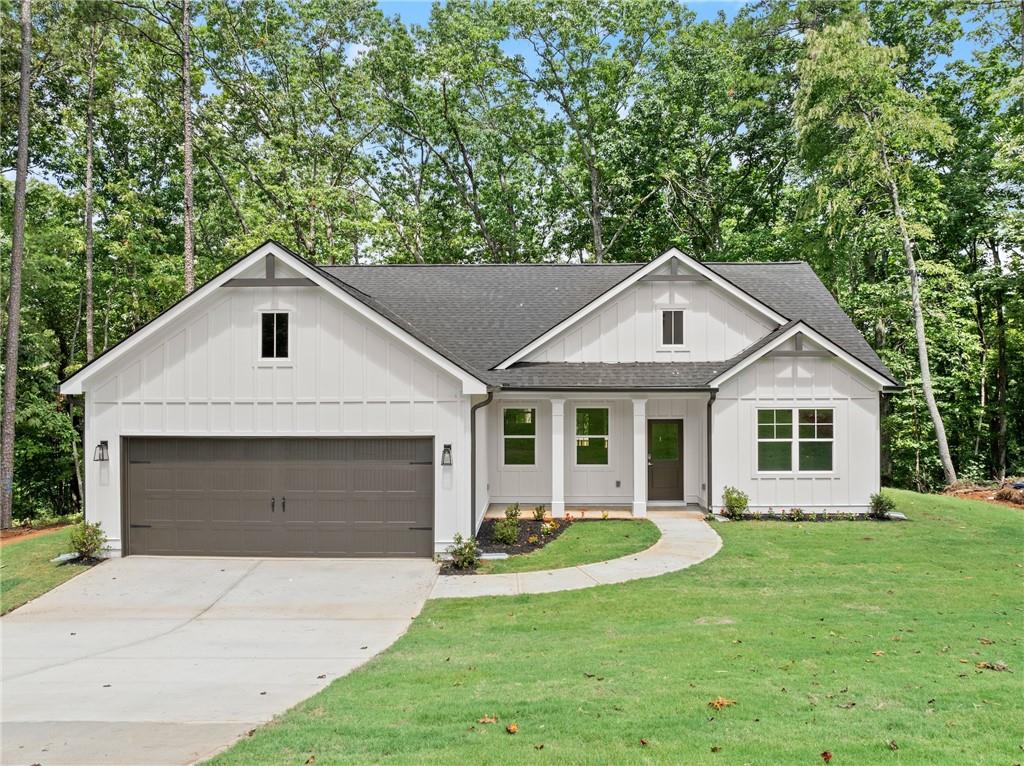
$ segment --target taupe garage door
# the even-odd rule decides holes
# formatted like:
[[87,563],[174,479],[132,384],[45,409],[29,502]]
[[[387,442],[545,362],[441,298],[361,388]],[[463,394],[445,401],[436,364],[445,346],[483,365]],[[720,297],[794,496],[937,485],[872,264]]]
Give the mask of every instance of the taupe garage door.
[[430,438],[310,439],[127,438],[124,511],[128,554],[248,556],[398,557],[433,555],[433,446]]

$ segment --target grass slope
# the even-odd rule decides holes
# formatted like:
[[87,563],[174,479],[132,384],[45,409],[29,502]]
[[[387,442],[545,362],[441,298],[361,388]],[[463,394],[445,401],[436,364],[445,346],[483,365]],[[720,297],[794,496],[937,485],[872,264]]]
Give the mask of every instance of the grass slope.
[[0,548],[0,614],[4,614],[52,589],[88,568],[76,563],[62,564],[51,563],[51,559],[72,549],[69,543],[70,527],[30,538],[9,543]]
[[[316,763],[553,763],[822,764],[821,752],[831,751],[833,764],[1012,764],[1022,761],[1020,724],[1024,702],[1024,658],[1022,654],[1024,513],[981,503],[894,491],[898,506],[913,519],[908,523],[822,523],[746,522],[720,525],[725,547],[716,557],[690,570],[622,585],[549,595],[430,601],[405,636],[380,657],[300,705],[214,760],[215,764],[302,764],[312,754]],[[976,669],[979,661],[1004,661],[1013,673]],[[738,703],[716,713],[706,704],[720,695]],[[499,716],[497,726],[477,723],[485,713]],[[516,721],[520,733],[510,737],[503,726]]]
[[660,530],[649,520],[623,520],[575,522],[555,540],[542,548],[529,554],[513,556],[503,560],[489,560],[482,563],[478,571],[489,574],[533,571],[574,566],[617,558],[646,549],[655,543],[660,537]]

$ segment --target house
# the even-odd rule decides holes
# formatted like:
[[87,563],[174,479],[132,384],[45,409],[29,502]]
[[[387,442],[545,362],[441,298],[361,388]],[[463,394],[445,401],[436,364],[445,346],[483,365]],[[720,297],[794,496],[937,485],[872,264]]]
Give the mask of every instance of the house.
[[102,523],[114,551],[124,554],[303,556],[427,556],[443,551],[457,533],[472,535],[492,503],[546,504],[556,516],[577,505],[623,506],[642,517],[651,506],[692,504],[718,511],[726,485],[745,490],[753,510],[795,508],[863,513],[879,487],[880,395],[899,385],[806,263],[701,263],[673,249],[647,264],[317,266],[268,241],[64,381],[61,392],[85,397],[86,517]]

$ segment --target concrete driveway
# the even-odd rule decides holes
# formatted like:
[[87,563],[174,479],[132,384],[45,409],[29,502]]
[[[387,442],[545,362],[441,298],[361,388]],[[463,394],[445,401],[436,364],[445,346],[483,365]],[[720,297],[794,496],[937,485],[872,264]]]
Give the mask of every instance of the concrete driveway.
[[107,561],[1,619],[2,669],[0,711],[3,764],[160,764],[184,764],[203,759],[342,676],[394,642],[419,612],[436,579],[436,566],[428,560],[322,560],[129,557]]

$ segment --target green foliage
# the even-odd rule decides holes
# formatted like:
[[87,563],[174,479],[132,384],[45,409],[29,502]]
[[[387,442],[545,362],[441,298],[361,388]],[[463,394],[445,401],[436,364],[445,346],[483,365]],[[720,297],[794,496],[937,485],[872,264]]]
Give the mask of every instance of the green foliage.
[[500,520],[494,525],[493,536],[496,542],[506,545],[513,545],[518,541],[520,527],[518,519],[514,517],[507,517]]
[[504,514],[505,519],[510,520],[518,520],[521,515],[520,505],[517,502],[506,507]]
[[475,538],[471,537],[465,538],[459,533],[455,533],[452,544],[446,549],[446,553],[450,556],[451,566],[456,569],[475,569],[480,560],[480,553]]
[[71,528],[69,539],[70,544],[73,550],[78,553],[81,559],[87,561],[98,558],[106,545],[106,536],[101,528],[101,524],[84,521]]
[[731,486],[726,486],[723,491],[723,503],[722,514],[728,518],[737,519],[742,518],[748,509],[749,497],[747,494],[736,488]]
[[547,510],[545,505],[541,504],[536,506],[533,510],[533,519],[536,521],[543,521],[545,517]]
[[889,514],[896,512],[896,504],[893,498],[886,494],[882,493],[873,493],[869,499],[870,507],[869,516],[874,519],[883,520],[889,519]]

